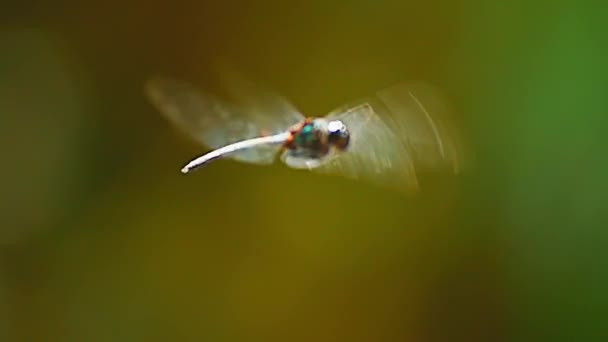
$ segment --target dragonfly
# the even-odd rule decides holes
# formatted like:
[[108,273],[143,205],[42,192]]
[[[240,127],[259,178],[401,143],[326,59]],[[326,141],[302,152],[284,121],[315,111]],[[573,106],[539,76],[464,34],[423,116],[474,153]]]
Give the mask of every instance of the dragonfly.
[[427,170],[444,169],[454,173],[461,172],[461,151],[455,131],[443,115],[449,112],[447,104],[433,87],[421,82],[401,82],[339,107],[322,116],[305,116],[289,101],[269,88],[233,72],[222,75],[222,84],[231,99],[222,98],[181,79],[161,77],[150,78],[145,84],[145,92],[151,103],[174,125],[210,150],[186,164],[181,171],[189,173],[224,157],[241,162],[266,166],[280,160],[291,168],[336,175],[409,192],[419,189],[419,174]]

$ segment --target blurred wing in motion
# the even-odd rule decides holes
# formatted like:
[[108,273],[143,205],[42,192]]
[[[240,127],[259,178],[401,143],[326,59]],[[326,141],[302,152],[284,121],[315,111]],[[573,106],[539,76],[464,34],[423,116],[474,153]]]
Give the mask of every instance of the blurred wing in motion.
[[461,166],[460,147],[446,120],[447,108],[431,87],[421,84],[409,84],[403,83],[380,91],[374,95],[333,111],[326,118],[342,120],[350,130],[350,144],[346,151],[333,154],[323,163],[312,171],[340,174],[353,179],[358,179],[407,191],[418,190],[418,173],[426,171],[443,169],[458,173]]
[[[232,72],[231,74],[225,73],[223,80],[229,93],[237,100],[232,103],[203,92],[189,83],[173,79],[159,78],[150,79],[145,86],[145,91],[150,100],[164,116],[194,139],[213,150],[237,141],[284,132],[291,126],[302,120],[303,116],[286,100],[266,89],[255,85]],[[260,164],[269,164],[273,162],[280,147],[276,145],[260,146],[233,154],[231,158],[244,162]]]

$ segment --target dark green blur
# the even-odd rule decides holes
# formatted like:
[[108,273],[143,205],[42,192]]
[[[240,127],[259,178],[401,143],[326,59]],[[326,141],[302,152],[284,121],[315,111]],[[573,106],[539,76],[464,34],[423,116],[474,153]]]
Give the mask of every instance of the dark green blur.
[[[605,4],[557,1],[543,5],[530,2],[438,1],[277,1],[167,2],[155,1],[7,1],[0,12],[0,221],[0,341],[604,341],[608,336],[605,317],[608,313],[607,184],[608,79]],[[455,180],[429,176],[424,191],[413,199],[341,178],[294,171],[281,165],[258,167],[224,160],[186,177],[178,172],[185,162],[204,150],[171,127],[145,99],[142,86],[147,77],[161,73],[212,87],[209,75],[216,59],[227,59],[254,79],[275,88],[308,115],[317,115],[403,79],[427,80],[443,90],[468,141],[471,159],[465,174]]]

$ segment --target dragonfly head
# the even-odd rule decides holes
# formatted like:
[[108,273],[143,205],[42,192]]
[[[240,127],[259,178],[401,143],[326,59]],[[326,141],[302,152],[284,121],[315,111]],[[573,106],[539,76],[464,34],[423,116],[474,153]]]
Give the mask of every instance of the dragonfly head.
[[329,122],[327,127],[328,131],[328,142],[340,150],[345,150],[349,144],[350,138],[350,133],[347,127],[342,121],[338,120],[334,120]]

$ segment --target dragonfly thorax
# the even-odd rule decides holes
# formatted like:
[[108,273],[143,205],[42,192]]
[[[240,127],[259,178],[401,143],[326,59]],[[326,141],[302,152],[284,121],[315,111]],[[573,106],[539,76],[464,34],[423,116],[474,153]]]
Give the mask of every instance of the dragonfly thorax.
[[334,148],[340,151],[344,150],[347,146],[350,138],[348,129],[342,121],[336,120],[330,121],[323,118],[307,118],[307,119],[291,128],[290,130],[291,138],[285,145],[287,158],[292,167],[297,167],[301,164],[307,167],[311,167],[329,154]]

